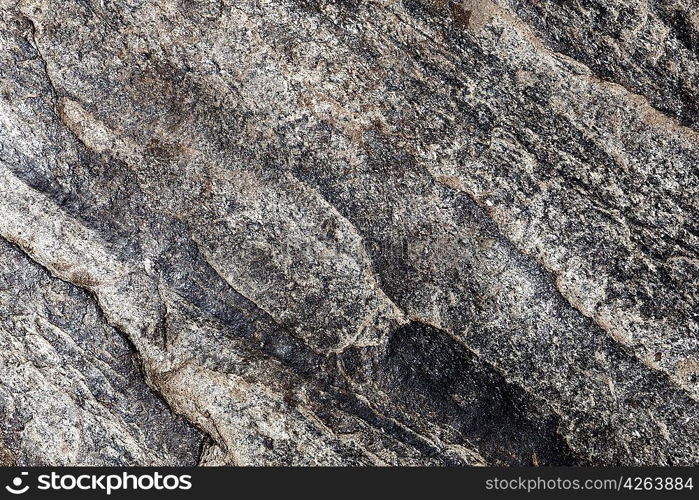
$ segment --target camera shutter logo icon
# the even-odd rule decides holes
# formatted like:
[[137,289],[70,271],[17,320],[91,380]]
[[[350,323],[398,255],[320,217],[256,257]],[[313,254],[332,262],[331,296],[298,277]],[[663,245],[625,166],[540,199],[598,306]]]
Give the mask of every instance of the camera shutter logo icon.
[[17,495],[25,493],[29,488],[28,484],[23,487],[22,488],[23,480],[22,476],[27,476],[29,472],[21,472],[21,476],[15,477],[12,481],[12,485],[7,485],[6,490],[11,493]]

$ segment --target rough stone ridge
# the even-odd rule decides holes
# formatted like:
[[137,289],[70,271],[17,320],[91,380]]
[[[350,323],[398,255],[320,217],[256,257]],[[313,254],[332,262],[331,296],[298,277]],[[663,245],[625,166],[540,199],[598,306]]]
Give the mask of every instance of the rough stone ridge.
[[0,0],[0,464],[393,465],[686,465],[699,463],[699,5],[693,0],[610,0],[604,1],[445,0]]
[[73,285],[49,276],[45,270],[31,261],[16,248],[0,240],[0,337],[3,347],[0,351],[0,433],[3,465],[39,464],[44,465],[191,465],[197,462],[201,435],[180,419],[172,416],[165,403],[146,386],[140,375],[135,354],[127,341],[106,323],[94,301],[88,294]]

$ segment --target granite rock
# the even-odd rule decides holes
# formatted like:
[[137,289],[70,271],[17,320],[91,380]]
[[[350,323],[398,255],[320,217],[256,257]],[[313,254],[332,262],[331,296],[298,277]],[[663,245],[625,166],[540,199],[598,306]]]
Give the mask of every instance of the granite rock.
[[699,211],[698,4],[689,0],[528,1],[512,0],[241,0],[0,0],[0,352],[0,461],[19,464],[400,465],[696,464],[699,459]]

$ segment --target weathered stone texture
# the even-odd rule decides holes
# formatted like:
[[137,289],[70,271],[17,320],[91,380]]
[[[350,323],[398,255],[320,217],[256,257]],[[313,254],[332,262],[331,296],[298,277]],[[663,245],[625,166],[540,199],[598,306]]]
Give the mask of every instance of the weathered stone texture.
[[118,332],[106,324],[94,302],[84,291],[47,275],[46,271],[27,259],[20,250],[0,241],[0,337],[3,347],[0,353],[0,435],[3,441],[0,459],[3,464],[98,465],[183,465],[196,463],[201,436],[179,418],[173,418],[165,404],[143,383],[136,364],[135,353]]
[[696,464],[699,459],[699,127],[698,90],[699,11],[695,1],[616,0],[595,2],[375,0],[188,1],[0,0],[0,236],[0,334],[4,344],[0,358],[0,463],[172,463],[231,464]]

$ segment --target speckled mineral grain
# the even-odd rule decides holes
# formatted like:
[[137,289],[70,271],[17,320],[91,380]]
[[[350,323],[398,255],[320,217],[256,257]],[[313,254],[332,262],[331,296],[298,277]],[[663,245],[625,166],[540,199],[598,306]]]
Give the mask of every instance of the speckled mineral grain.
[[699,3],[693,0],[384,0],[0,0],[0,463],[68,465],[645,464],[697,464],[699,452]]

